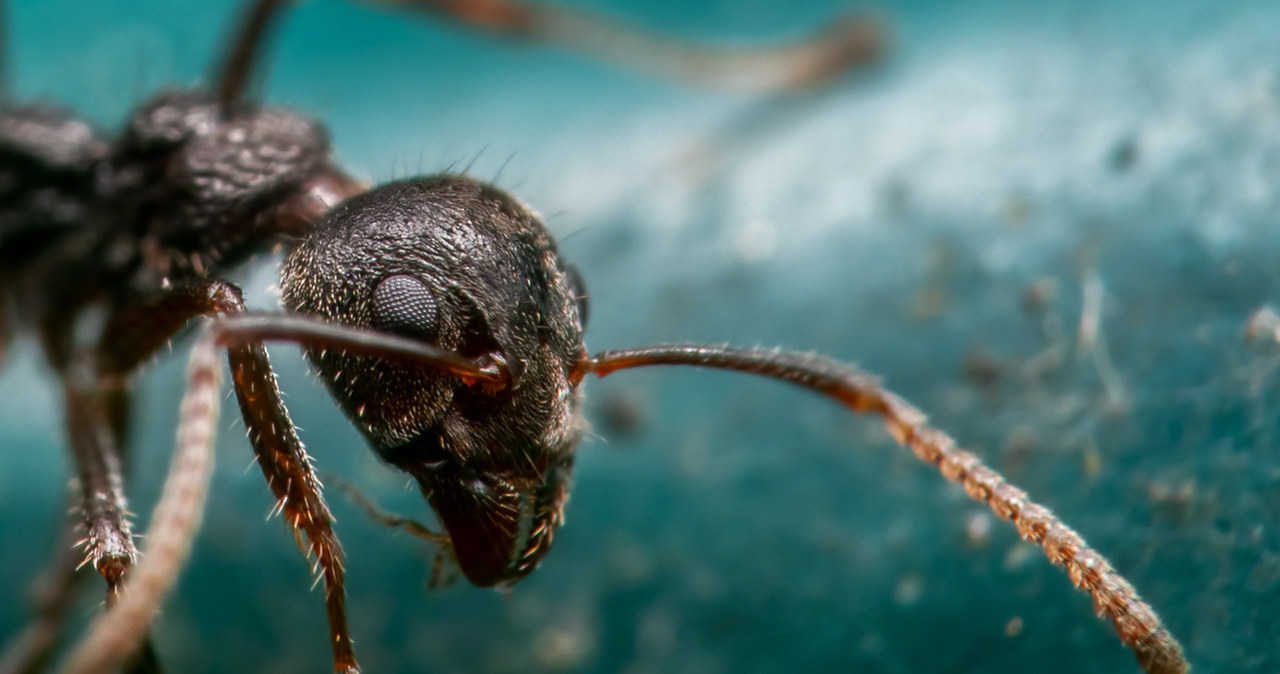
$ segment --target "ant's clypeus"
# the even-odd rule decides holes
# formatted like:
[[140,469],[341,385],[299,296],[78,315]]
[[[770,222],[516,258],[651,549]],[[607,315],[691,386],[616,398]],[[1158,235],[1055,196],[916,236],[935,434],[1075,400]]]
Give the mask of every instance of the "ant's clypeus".
[[[300,345],[335,399],[382,459],[413,477],[445,528],[443,535],[422,530],[475,586],[509,586],[529,574],[545,556],[562,521],[579,433],[581,385],[588,376],[653,365],[688,365],[746,372],[812,389],[853,411],[881,416],[892,437],[1013,526],[1067,572],[1150,673],[1187,671],[1181,648],[1130,584],[1066,525],[926,422],[923,414],[860,371],[820,356],[704,345],[658,346],[589,354],[582,341],[588,298],[582,278],[562,259],[544,225],[519,202],[491,185],[457,175],[428,176],[367,188],[333,164],[323,127],[291,111],[261,107],[246,96],[265,39],[288,2],[255,0],[206,90],[167,92],[141,105],[115,140],[103,140],[77,119],[53,107],[8,104],[0,115],[0,326],[35,331],[62,388],[84,545],[83,557],[68,550],[52,562],[55,581],[28,628],[9,644],[1,670],[30,672],[48,662],[67,611],[74,570],[82,560],[106,579],[109,605],[64,663],[67,672],[160,670],[148,625],[185,559],[203,510],[220,399],[220,350],[226,349],[235,392],[255,455],[276,501],[323,580],[335,671],[359,671],[346,616],[343,556],[319,482],[281,398],[263,343],[280,340]],[[808,87],[877,56],[880,34],[869,20],[842,20],[814,39],[784,48],[734,51],[699,48],[633,30],[580,12],[511,0],[394,2],[475,28],[587,50],[601,57],[717,85],[773,90]],[[152,518],[144,556],[134,546],[121,475],[131,376],[198,316],[213,319],[192,350],[173,466]],[[279,282],[287,314],[251,313],[224,273],[255,253],[281,243],[289,246]],[[91,335],[81,325],[92,311],[105,317]]]

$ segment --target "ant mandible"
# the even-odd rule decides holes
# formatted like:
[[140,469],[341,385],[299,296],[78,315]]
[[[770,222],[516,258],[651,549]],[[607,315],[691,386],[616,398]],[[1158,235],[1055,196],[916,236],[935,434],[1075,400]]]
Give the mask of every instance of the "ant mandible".
[[[67,659],[67,672],[100,672],[125,661],[135,671],[158,670],[148,635],[150,621],[183,564],[206,499],[222,370],[216,354],[226,348],[236,395],[256,457],[278,504],[323,580],[335,672],[359,672],[346,618],[342,551],[318,480],[283,403],[263,343],[282,340],[300,345],[338,403],[383,460],[413,476],[445,528],[443,547],[468,580],[478,586],[513,585],[544,558],[562,521],[581,423],[580,389],[585,377],[652,365],[688,365],[746,372],[815,390],[852,410],[882,416],[892,437],[1038,545],[1087,594],[1148,672],[1187,672],[1181,648],[1130,585],[1074,531],[943,433],[926,425],[924,415],[865,374],[821,356],[705,345],[657,346],[587,355],[582,336],[588,310],[585,285],[537,217],[496,187],[459,175],[436,175],[367,188],[332,164],[323,128],[298,114],[257,106],[245,95],[264,41],[287,0],[255,0],[215,77],[212,90],[162,93],[135,112],[120,138],[106,143],[70,115],[45,107],[10,107],[0,115],[0,284],[7,317],[36,330],[64,392],[71,450],[79,481],[86,559],[107,581],[109,608]],[[879,38],[867,22],[842,22],[809,43],[786,50],[732,53],[701,50],[635,32],[574,12],[504,0],[461,2],[422,0],[404,4],[486,30],[600,51],[601,55],[718,83],[774,88],[806,86],[875,56]],[[194,318],[214,319],[191,353],[173,466],[152,519],[145,556],[139,559],[126,509],[120,468],[132,373]],[[219,276],[263,248],[293,241],[280,274],[285,315],[248,312],[238,288]],[[62,614],[48,609],[5,657],[33,667],[47,657]],[[106,315],[98,333],[84,341],[80,323],[91,308]]]

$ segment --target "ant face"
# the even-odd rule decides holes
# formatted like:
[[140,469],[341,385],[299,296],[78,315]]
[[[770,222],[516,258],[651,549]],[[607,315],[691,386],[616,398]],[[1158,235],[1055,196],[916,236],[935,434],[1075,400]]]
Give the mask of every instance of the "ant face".
[[583,296],[579,276],[560,261],[554,244],[541,222],[507,194],[476,181],[455,177],[433,177],[385,185],[346,202],[318,223],[313,235],[290,254],[281,272],[283,301],[292,311],[415,339],[464,356],[501,364],[510,374],[511,385],[500,391],[477,389],[441,372],[332,350],[310,348],[308,355],[339,404],[383,459],[413,476],[449,532],[461,569],[474,584],[487,586],[524,577],[544,555],[561,519],[579,426],[579,395],[571,373],[585,355],[582,337]]

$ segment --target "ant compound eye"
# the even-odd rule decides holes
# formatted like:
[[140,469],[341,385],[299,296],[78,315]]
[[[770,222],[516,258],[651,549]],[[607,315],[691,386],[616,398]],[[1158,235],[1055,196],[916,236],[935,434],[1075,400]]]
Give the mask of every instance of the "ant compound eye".
[[564,265],[564,272],[571,292],[576,302],[580,321],[583,328],[587,326],[589,314],[589,304],[588,295],[584,279],[577,268],[571,265]]
[[439,331],[439,313],[438,302],[429,288],[414,277],[406,275],[393,275],[380,280],[373,294],[372,305],[372,328],[430,342],[437,338]]

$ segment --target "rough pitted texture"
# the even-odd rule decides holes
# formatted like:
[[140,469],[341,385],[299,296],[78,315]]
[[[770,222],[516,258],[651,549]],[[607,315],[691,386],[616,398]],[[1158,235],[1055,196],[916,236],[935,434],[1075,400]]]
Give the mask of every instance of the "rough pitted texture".
[[281,271],[282,300],[291,310],[362,328],[375,325],[376,294],[385,280],[409,276],[420,284],[418,295],[433,302],[438,315],[433,344],[468,357],[496,358],[510,371],[511,387],[495,394],[475,390],[453,377],[365,356],[312,350],[308,355],[342,408],[384,459],[415,476],[449,531],[463,571],[475,584],[488,585],[525,576],[545,553],[558,526],[569,485],[573,449],[578,437],[578,397],[569,372],[585,355],[576,289],[543,225],[511,197],[483,183],[461,177],[441,176],[386,185],[346,201],[317,223],[313,234],[290,253]]
[[163,92],[138,108],[114,143],[100,140],[87,125],[60,110],[46,106],[12,107],[0,111],[0,283],[21,324],[41,325],[55,363],[66,359],[68,327],[81,307],[102,300],[123,307],[187,277],[212,275],[277,242],[282,235],[297,235],[308,223],[291,222],[312,181],[329,171],[327,135],[315,122],[289,111],[248,107],[225,117],[201,91]]

